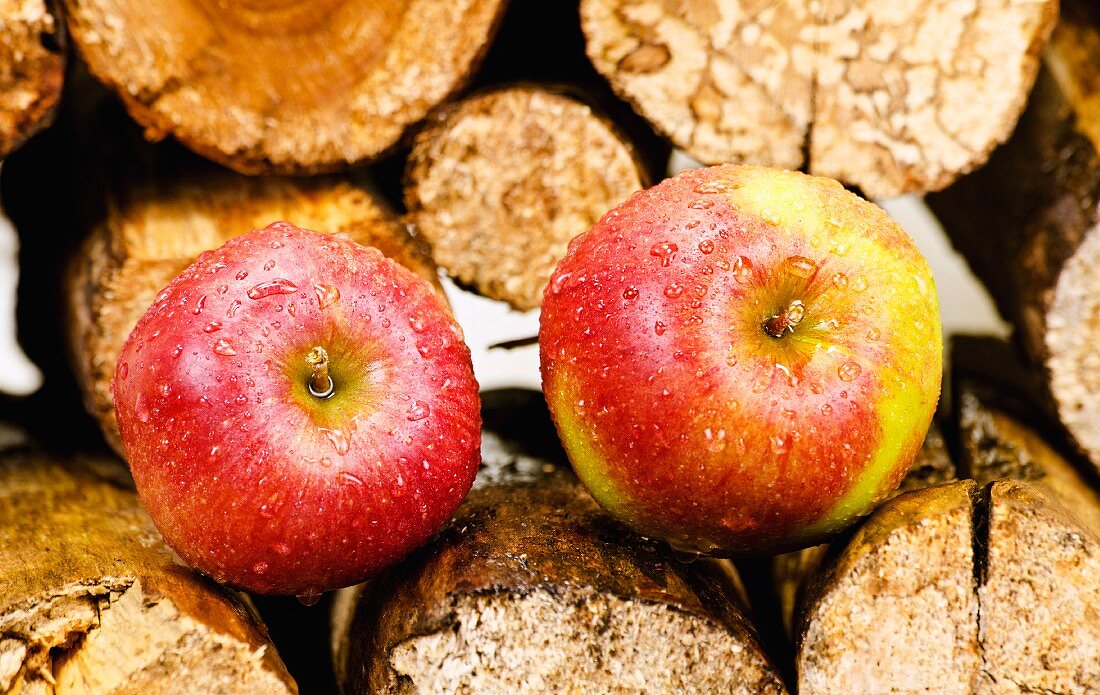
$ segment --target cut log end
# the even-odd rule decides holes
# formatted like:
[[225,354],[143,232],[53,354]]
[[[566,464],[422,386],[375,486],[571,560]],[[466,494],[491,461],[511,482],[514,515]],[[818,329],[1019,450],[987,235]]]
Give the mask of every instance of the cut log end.
[[107,215],[86,242],[69,275],[70,349],[89,411],[98,419],[110,444],[122,453],[110,390],[117,357],[130,332],[161,290],[204,251],[216,248],[235,237],[278,220],[288,220],[300,226],[323,232],[344,233],[359,243],[376,247],[389,257],[438,286],[438,275],[426,247],[386,210],[368,190],[338,177],[303,180],[271,178],[255,179],[202,167],[169,183],[156,178],[123,177],[116,190],[108,191]]
[[857,533],[816,587],[804,616],[798,655],[799,692],[816,693],[871,692],[967,692],[980,663],[976,624],[978,606],[974,586],[971,497],[975,490],[973,483],[961,482],[907,493],[886,503]]
[[32,135],[51,122],[61,95],[65,60],[64,56],[62,28],[51,11],[47,0],[0,0],[0,161]]
[[992,149],[1010,134],[1035,77],[1039,53],[1057,18],[1057,2],[1020,3],[1009,1],[964,4],[940,0],[905,9],[871,0],[810,4],[785,0],[756,9],[731,1],[686,4],[637,0],[582,0],[582,15],[590,59],[620,94],[676,144],[704,163],[741,162],[798,168],[854,184],[874,198],[943,188],[959,175],[982,165]]
[[169,134],[202,154],[245,173],[317,173],[380,157],[399,143],[409,128],[468,81],[491,41],[505,4],[504,0],[459,0],[443,3],[432,0],[337,0],[233,3],[185,0],[167,6],[127,0],[64,0],[70,30],[92,73],[119,94],[132,114],[154,139]]
[[754,649],[719,626],[667,606],[620,598],[583,588],[568,588],[558,591],[535,590],[525,594],[463,596],[455,602],[451,628],[411,638],[393,647],[388,660],[388,680],[380,692],[507,692],[552,691],[567,683],[581,684],[590,692],[619,691],[705,693],[781,693],[769,666]]
[[432,245],[435,259],[449,274],[486,296],[505,301],[520,310],[537,308],[550,275],[572,238],[588,230],[605,213],[645,185],[645,177],[633,150],[604,118],[587,105],[562,94],[535,87],[511,87],[473,97],[446,111],[417,137],[407,175],[406,200],[412,219]]

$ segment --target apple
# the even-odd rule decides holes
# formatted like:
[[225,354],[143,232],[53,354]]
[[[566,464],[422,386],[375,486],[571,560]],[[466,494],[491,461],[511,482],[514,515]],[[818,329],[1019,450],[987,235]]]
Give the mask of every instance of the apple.
[[190,565],[221,582],[260,593],[318,596],[321,591],[354,584],[405,556],[443,526],[467,494],[479,465],[480,421],[478,388],[460,328],[431,285],[370,247],[278,222],[205,253],[163,291],[135,327],[120,353],[112,386],[121,436],[141,499],[168,544]]
[[922,443],[938,401],[942,367],[941,327],[931,270],[906,234],[885,212],[830,180],[774,169],[731,165],[685,172],[631,198],[573,241],[544,292],[539,339],[544,390],[557,429],[576,472],[602,507],[645,536],[662,538],[679,551],[730,556],[777,552],[818,543],[872,510],[903,478]]

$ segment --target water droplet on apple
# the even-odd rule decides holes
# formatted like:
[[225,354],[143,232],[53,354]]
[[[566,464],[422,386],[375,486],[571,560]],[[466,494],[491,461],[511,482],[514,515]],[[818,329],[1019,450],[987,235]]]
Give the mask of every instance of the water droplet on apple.
[[846,275],[842,272],[838,272],[833,275],[831,279],[833,284],[837,287],[842,289],[848,286],[848,279]]
[[699,209],[703,210],[712,208],[714,206],[714,202],[710,200],[704,199],[698,199],[689,204],[689,208],[694,209]]
[[860,365],[852,361],[847,361],[838,368],[838,374],[841,380],[847,382],[851,382],[858,378],[862,370],[861,369]]
[[631,286],[626,289],[622,294],[623,298],[629,301],[634,299],[639,296],[639,291],[635,287]]
[[678,246],[674,243],[668,242],[661,242],[652,246],[650,250],[650,255],[661,259],[662,268],[670,265],[675,254],[678,250]]
[[120,379],[127,379],[129,372],[129,367],[127,362],[123,362],[119,368],[118,375]]
[[139,421],[144,424],[149,422],[151,415],[145,394],[139,392],[135,402],[135,413]]
[[735,280],[741,284],[746,284],[751,281],[753,273],[753,265],[751,260],[744,256],[738,256],[734,261],[732,271]]
[[321,284],[315,284],[314,287],[320,309],[325,310],[340,299],[340,293],[337,287]]
[[277,542],[272,545],[272,550],[277,554],[285,556],[290,554],[292,549],[287,543],[283,542]]
[[250,299],[257,300],[274,295],[282,295],[291,294],[297,291],[298,287],[292,282],[285,279],[278,278],[258,284],[248,290],[247,295]]
[[832,405],[825,403],[820,406],[820,411],[824,416],[828,416],[832,414],[833,410]]
[[253,569],[254,573],[259,574],[263,574],[267,572],[269,565],[265,561],[261,561],[254,564]]
[[225,294],[228,290],[228,285],[222,284],[224,285],[220,285],[217,289],[218,294]]
[[665,296],[673,299],[681,296],[683,292],[683,288],[679,285],[675,283],[672,283],[665,288],[664,292]]
[[723,184],[718,182],[702,182],[693,189],[695,193],[704,195],[719,194],[727,191],[727,187]]
[[709,240],[704,240],[699,243],[698,247],[701,253],[705,255],[710,254],[714,251],[714,245],[713,241]]
[[425,325],[422,317],[418,314],[413,314],[407,319],[410,326],[415,333],[422,333],[425,329]]
[[556,295],[560,293],[565,287],[572,274],[567,272],[567,273],[556,274],[551,280],[550,287],[551,292]]
[[273,260],[269,260],[263,267],[265,271],[269,271],[273,269],[276,265],[276,262]]
[[863,276],[858,276],[852,281],[851,286],[855,292],[860,293],[864,291],[868,288],[868,284],[866,280]]
[[431,350],[429,345],[423,342],[416,342],[416,348],[418,352],[422,357],[427,358],[431,355]]
[[241,394],[236,397],[234,402],[238,405],[246,405],[248,398],[243,394]]
[[320,600],[322,593],[316,589],[309,589],[295,596],[302,605],[309,607],[316,605]]
[[350,437],[341,430],[337,429],[319,428],[322,433],[333,447],[337,454],[341,456],[346,455],[350,448]]
[[781,455],[787,453],[789,450],[789,443],[787,438],[780,435],[775,435],[770,438],[771,449],[774,454]]
[[723,451],[726,447],[726,433],[724,429],[719,429],[715,431],[707,427],[704,431],[704,435],[707,443],[706,446],[708,450],[713,453],[717,453]]
[[659,336],[664,334],[666,327],[664,323],[659,320],[655,322],[654,329],[655,333]]
[[881,336],[881,331],[876,327],[872,327],[868,332],[866,336],[868,340],[873,341],[877,341]]
[[430,406],[426,403],[416,399],[406,412],[407,421],[420,421],[430,416]]
[[228,340],[224,339],[219,339],[214,345],[212,349],[216,354],[224,356],[233,356],[237,354],[236,350]]
[[817,270],[817,264],[811,259],[801,256],[796,256],[787,257],[784,262],[784,266],[789,273],[797,277],[804,278],[810,278]]
[[227,267],[227,263],[219,261],[210,266],[210,273],[215,274],[219,272]]
[[222,328],[222,324],[218,321],[214,320],[216,321],[212,321],[205,326],[204,325],[203,331],[207,333],[212,333],[217,331]]
[[206,295],[202,295],[199,299],[193,311],[194,314],[197,315],[201,314],[204,308],[206,299]]
[[226,314],[227,318],[233,318],[235,315],[238,309],[242,306],[242,302],[239,300],[234,300],[230,305],[227,310]]
[[237,280],[243,280],[247,278],[249,274],[247,270],[241,270],[235,276]]

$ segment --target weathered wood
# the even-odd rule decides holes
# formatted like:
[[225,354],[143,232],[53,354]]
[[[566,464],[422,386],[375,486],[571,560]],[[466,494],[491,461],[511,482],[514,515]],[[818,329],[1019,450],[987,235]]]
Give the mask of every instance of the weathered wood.
[[232,238],[282,219],[320,232],[345,233],[359,243],[378,247],[382,252],[432,282],[439,283],[435,267],[425,246],[408,232],[362,181],[335,176],[306,179],[244,177],[178,152],[176,156],[146,149],[119,169],[106,167],[107,181],[100,200],[94,202],[105,209],[97,221],[90,223],[91,233],[67,275],[70,351],[88,409],[100,422],[107,440],[122,454],[109,386],[123,342],[160,291],[204,251],[216,248]]
[[538,308],[550,276],[572,238],[586,231],[608,211],[647,185],[646,176],[633,148],[608,120],[587,104],[559,90],[519,85],[488,91],[445,109],[417,136],[407,169],[406,202],[410,217],[431,244],[436,261],[452,276],[486,296],[505,301],[520,310]]
[[1011,133],[1035,76],[1037,57],[1056,20],[1058,2],[1009,0],[880,2],[861,0],[829,2],[721,0],[688,3],[675,0],[582,0],[581,9],[589,56],[619,94],[683,149],[704,163],[741,162],[799,168],[856,185],[875,198],[938,189],[985,162],[991,150]]
[[988,286],[1002,314],[1014,324],[1031,365],[1041,376],[1050,404],[1083,451],[1100,467],[1100,353],[1094,348],[1100,332],[1100,285],[1095,269],[1100,259],[1100,233],[1098,229],[1100,196],[1100,9],[1092,3],[1069,0],[1063,4],[1063,18],[1044,53],[1044,64],[1028,108],[1009,142],[994,153],[987,166],[927,200],[979,278]]
[[372,586],[368,599],[344,608],[346,637],[336,636],[344,692],[715,692],[780,693],[786,690],[761,650],[731,579],[704,561],[688,564],[673,559],[665,548],[630,534],[600,511],[559,457],[555,462],[526,455],[523,446],[487,432],[485,439],[485,465],[473,492],[451,525],[435,541]]
[[117,461],[52,462],[31,451],[9,449],[0,454],[0,691],[28,693],[294,693],[298,691],[254,614],[237,597],[180,565],[161,539],[127,483],[127,472]]
[[61,96],[66,57],[64,32],[49,0],[0,0],[0,161],[40,129],[51,123]]
[[313,173],[335,170],[357,162],[376,159],[393,149],[416,123],[468,81],[493,37],[506,0],[294,0],[275,2],[212,2],[205,0],[151,3],[140,0],[63,0],[73,41],[94,75],[117,93],[133,116],[154,140],[170,134],[197,152],[246,173]]

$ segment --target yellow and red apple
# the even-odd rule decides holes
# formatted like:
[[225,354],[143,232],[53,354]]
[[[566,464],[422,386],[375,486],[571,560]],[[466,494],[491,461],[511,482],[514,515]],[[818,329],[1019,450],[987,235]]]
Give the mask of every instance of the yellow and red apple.
[[864,516],[900,482],[920,448],[939,398],[942,366],[941,330],[935,287],[929,267],[906,233],[882,210],[827,179],[774,169],[733,165],[686,172],[634,196],[573,242],[545,290],[540,331],[543,384],[550,409],[574,469],[601,506],[644,535],[662,538],[681,551],[731,555],[781,551],[819,542]]

